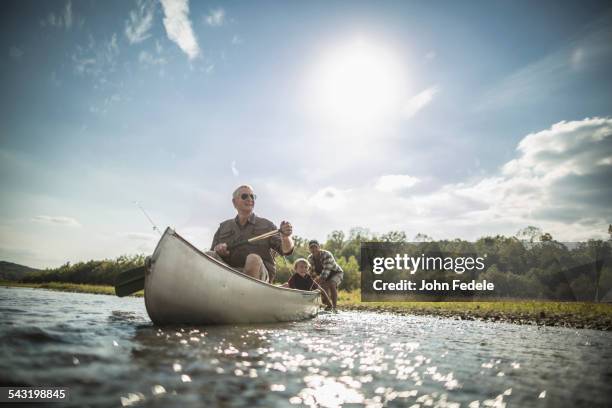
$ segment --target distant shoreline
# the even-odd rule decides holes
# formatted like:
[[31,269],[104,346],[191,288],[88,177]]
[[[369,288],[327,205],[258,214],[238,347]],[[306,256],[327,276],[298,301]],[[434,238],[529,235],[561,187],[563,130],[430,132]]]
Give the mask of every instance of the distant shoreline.
[[[79,293],[99,294],[106,295],[115,295],[115,290],[113,286],[103,285],[80,284],[60,282],[30,283],[25,283],[10,281],[0,281],[0,286],[9,287],[17,287],[32,288],[45,289],[57,291]],[[139,297],[144,297],[144,291],[140,291],[130,296]]]
[[[612,331],[612,304],[577,302],[523,301],[524,300],[485,302],[481,301],[465,302],[361,302],[359,291],[349,292],[340,291],[338,305],[341,310],[369,311],[373,312],[392,313],[400,315],[424,315],[461,320],[476,320],[545,326],[557,326],[581,329],[590,329],[606,331]],[[16,287],[35,288],[69,292],[111,295],[115,295],[114,286],[79,284],[57,282],[41,283],[22,283],[11,281],[0,281],[0,286],[7,287]],[[131,296],[142,297],[145,293],[141,291]]]

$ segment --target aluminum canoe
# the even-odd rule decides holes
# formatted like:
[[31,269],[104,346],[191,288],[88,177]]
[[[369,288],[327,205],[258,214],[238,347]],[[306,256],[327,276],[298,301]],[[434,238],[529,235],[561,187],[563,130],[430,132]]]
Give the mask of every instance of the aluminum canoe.
[[194,247],[171,228],[167,228],[159,242],[152,256],[148,259],[145,274],[145,305],[149,316],[156,325],[181,324],[210,324],[265,323],[295,321],[315,317],[320,309],[319,292],[297,290],[275,286],[253,278],[235,270]]

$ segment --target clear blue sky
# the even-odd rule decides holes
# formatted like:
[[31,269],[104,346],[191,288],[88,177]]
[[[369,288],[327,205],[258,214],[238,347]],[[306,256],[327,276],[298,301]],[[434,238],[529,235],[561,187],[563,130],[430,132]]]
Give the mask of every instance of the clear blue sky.
[[229,196],[238,184],[251,183],[259,196],[255,212],[274,221],[291,220],[297,236],[324,239],[329,232],[359,226],[381,233],[397,228],[411,237],[420,232],[439,238],[473,239],[490,234],[511,234],[528,225],[538,226],[561,241],[605,237],[612,215],[612,10],[608,2],[409,1],[207,2],[167,1],[3,1],[1,6],[0,99],[0,259],[41,267],[152,250],[158,238],[134,202],[138,200],[160,227],[172,226],[200,247],[207,247],[219,222],[234,215]]

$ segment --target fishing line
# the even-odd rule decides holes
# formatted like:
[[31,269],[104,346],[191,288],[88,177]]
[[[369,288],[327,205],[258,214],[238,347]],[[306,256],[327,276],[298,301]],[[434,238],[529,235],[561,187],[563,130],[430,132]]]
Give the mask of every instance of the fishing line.
[[154,231],[158,231],[156,232],[161,236],[162,234],[158,227],[157,226],[153,221],[151,218],[137,200],[133,202],[139,208],[151,224]]

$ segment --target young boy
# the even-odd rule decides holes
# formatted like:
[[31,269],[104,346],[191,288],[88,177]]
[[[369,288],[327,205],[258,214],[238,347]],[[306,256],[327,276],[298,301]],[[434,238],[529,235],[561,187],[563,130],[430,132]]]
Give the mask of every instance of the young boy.
[[300,258],[295,261],[293,266],[295,271],[288,281],[288,282],[283,285],[284,287],[288,287],[293,289],[306,290],[306,291],[313,290],[316,285],[311,277],[308,273],[310,268],[310,264],[305,258]]

